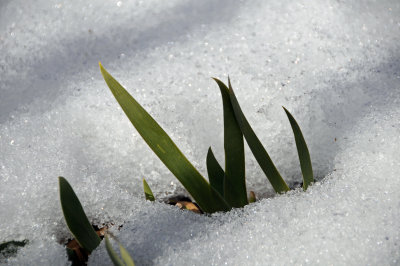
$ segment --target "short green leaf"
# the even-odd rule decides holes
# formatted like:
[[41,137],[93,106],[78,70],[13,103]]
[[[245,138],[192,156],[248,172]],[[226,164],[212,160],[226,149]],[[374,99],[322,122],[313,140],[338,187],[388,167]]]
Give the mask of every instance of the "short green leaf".
[[160,126],[130,94],[99,64],[101,72],[109,88],[125,113],[133,125],[149,146],[166,166],[177,178],[192,196],[197,203],[204,212],[211,213],[219,211],[226,211],[230,209],[229,205],[225,201],[209,184],[204,178],[182,153],[168,135]]
[[122,258],[125,263],[126,266],[134,266],[134,262],[130,255],[124,247],[120,244],[119,243],[120,253]]
[[149,186],[145,179],[143,177],[143,184],[145,196],[146,200],[153,201],[155,201],[155,198],[152,191]]
[[112,247],[112,246],[107,235],[105,237],[105,244],[107,252],[110,258],[115,266],[125,266],[124,262],[122,261]]
[[214,78],[220,88],[223,104],[224,128],[224,139],[225,161],[224,197],[231,206],[236,207],[242,207],[248,204],[245,179],[245,163],[244,146],[243,135],[236,120],[234,111],[230,100],[228,87],[218,79]]
[[283,108],[287,115],[291,125],[294,135],[297,149],[303,178],[303,190],[305,191],[308,187],[314,180],[311,160],[308,148],[300,128],[298,124],[294,118],[288,110],[284,107]]
[[224,171],[216,159],[212,151],[211,147],[210,147],[207,154],[206,163],[208,175],[210,183],[211,186],[222,196],[224,196],[224,178],[225,174]]
[[99,236],[96,233],[89,221],[86,215],[78,198],[70,185],[66,179],[62,177],[59,177],[59,182],[60,200],[62,209],[66,223],[71,232],[81,247],[88,251],[90,253],[100,244],[101,240]]
[[275,166],[267,152],[253,130],[242,111],[231,85],[230,81],[228,78],[229,88],[229,94],[236,119],[245,138],[252,152],[261,168],[269,180],[272,186],[276,192],[280,193],[285,192],[290,190],[286,183],[283,179]]
[[105,242],[107,253],[108,253],[110,258],[115,266],[133,266],[135,265],[133,260],[130,255],[124,247],[119,243],[118,243],[120,251],[121,257],[121,258],[117,255],[117,253],[113,248],[111,244],[107,235],[105,237]]

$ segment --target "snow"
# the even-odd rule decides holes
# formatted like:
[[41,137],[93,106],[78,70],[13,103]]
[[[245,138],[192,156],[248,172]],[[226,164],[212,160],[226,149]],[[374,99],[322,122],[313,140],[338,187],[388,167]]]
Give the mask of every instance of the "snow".
[[[0,262],[12,265],[68,265],[63,245],[70,236],[63,219],[58,197],[57,176],[67,177],[79,197],[90,220],[96,224],[111,223],[123,226],[119,232],[115,226],[110,230],[128,250],[138,265],[280,265],[295,264],[398,265],[400,261],[400,157],[398,151],[400,147],[400,3],[396,1],[217,1],[108,1],[96,0],[85,3],[75,0],[37,1],[33,4],[20,0],[3,0],[0,4],[0,222],[0,242],[27,239],[30,243],[18,251],[17,256]],[[317,182],[306,192],[298,190],[277,197],[248,149],[246,155],[247,185],[261,200],[244,208],[208,216],[186,212],[160,202],[145,202],[141,181],[144,176],[159,200],[185,191],[146,145],[129,122],[107,88],[98,68],[99,60],[160,123],[193,164],[206,176],[205,157],[210,145],[221,163],[223,158],[222,105],[218,87],[210,77],[218,77],[226,81],[228,74],[244,112],[286,181],[292,185],[302,180],[292,132],[281,106],[287,107],[299,122],[309,147]],[[90,256],[89,265],[111,265],[103,243]]]

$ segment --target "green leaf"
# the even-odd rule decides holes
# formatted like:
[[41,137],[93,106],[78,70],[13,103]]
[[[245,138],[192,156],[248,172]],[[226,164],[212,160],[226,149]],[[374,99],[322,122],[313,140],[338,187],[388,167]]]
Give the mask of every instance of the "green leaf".
[[133,125],[149,146],[166,166],[177,178],[192,196],[197,203],[204,212],[211,213],[219,211],[227,211],[231,208],[224,200],[221,195],[214,190],[204,178],[182,153],[168,135],[159,125],[127,91],[99,64],[101,72],[107,84],[123,110]]
[[155,201],[155,198],[152,191],[149,186],[145,179],[143,177],[143,184],[145,196],[146,200],[153,201]]
[[134,266],[134,262],[130,255],[124,247],[120,244],[119,243],[120,253],[122,258],[125,263],[125,265],[130,266]]
[[276,168],[267,152],[253,130],[243,113],[235,95],[233,90],[229,79],[228,78],[229,88],[229,94],[236,119],[245,138],[252,152],[261,168],[269,180],[269,181],[276,192],[280,193],[284,192],[289,191],[289,188],[285,182]]
[[284,107],[283,108],[287,115],[291,125],[294,135],[297,149],[303,178],[303,190],[305,191],[308,187],[314,180],[311,160],[308,148],[302,133],[298,124],[294,118],[288,110]]
[[209,177],[210,185],[222,196],[224,196],[224,178],[225,174],[224,171],[216,159],[212,151],[211,146],[208,151],[207,156],[206,162],[208,175]]
[[78,198],[70,185],[66,179],[62,177],[59,177],[59,181],[60,199],[62,209],[66,223],[71,232],[81,247],[88,251],[90,253],[100,244],[101,240],[94,230],[87,217]]
[[118,243],[122,260],[121,260],[117,254],[117,252],[113,249],[111,244],[107,235],[106,234],[105,239],[106,249],[108,253],[110,258],[115,266],[133,266],[135,265],[133,260],[130,255],[124,247],[119,243]]
[[234,111],[230,100],[228,87],[218,79],[214,78],[220,88],[223,104],[224,128],[224,139],[225,161],[224,197],[229,204],[234,207],[242,207],[248,204],[245,179],[245,163],[244,146],[243,135],[236,120]]
[[107,235],[105,237],[105,244],[107,252],[110,258],[115,266],[125,266],[124,262],[122,261],[112,247],[112,246]]

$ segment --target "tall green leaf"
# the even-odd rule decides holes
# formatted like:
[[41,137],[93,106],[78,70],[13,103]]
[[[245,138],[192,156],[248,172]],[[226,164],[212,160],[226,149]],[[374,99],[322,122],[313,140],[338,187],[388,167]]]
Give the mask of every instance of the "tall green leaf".
[[218,79],[214,78],[220,88],[223,104],[224,128],[224,139],[225,161],[224,197],[231,206],[236,207],[242,207],[248,204],[245,179],[245,163],[244,146],[243,135],[236,120],[234,111],[230,100],[228,87]]
[[245,138],[252,152],[261,168],[266,175],[275,191],[279,193],[289,191],[289,188],[281,176],[271,159],[267,152],[253,130],[242,111],[233,90],[229,79],[228,78],[229,90],[229,94],[231,102],[235,115],[236,119]]
[[297,149],[303,178],[303,190],[305,191],[308,187],[314,180],[311,160],[308,148],[302,133],[298,124],[294,118],[288,110],[284,107],[283,108],[286,113],[291,125],[294,135]]
[[66,223],[71,232],[81,247],[88,251],[90,253],[100,244],[101,240],[94,230],[89,221],[86,215],[78,198],[70,185],[66,179],[62,177],[59,177],[59,182],[60,200],[62,209]]
[[209,184],[199,172],[194,167],[182,153],[168,135],[159,125],[145,110],[99,63],[101,72],[107,84],[123,110],[133,125],[149,146],[166,166],[177,178],[188,191],[203,211],[209,213],[220,211],[226,211],[230,209],[229,205],[225,201]]
[[208,175],[210,183],[211,186],[222,196],[224,196],[224,178],[225,174],[224,171],[216,159],[212,151],[211,147],[210,147],[207,154],[206,163]]
[[155,198],[151,189],[145,179],[143,177],[143,184],[145,196],[146,200],[153,201],[155,201]]

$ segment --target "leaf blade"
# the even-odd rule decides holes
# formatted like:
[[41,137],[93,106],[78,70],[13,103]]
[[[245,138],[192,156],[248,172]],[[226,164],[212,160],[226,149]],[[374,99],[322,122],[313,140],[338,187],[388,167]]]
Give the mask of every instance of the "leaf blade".
[[214,78],[218,85],[219,86],[223,103],[224,131],[224,139],[225,161],[224,197],[231,206],[236,207],[242,207],[248,204],[245,177],[245,165],[244,144],[243,135],[236,120],[234,111],[230,100],[228,87],[218,79]]
[[226,211],[230,209],[222,197],[215,191],[198,171],[194,167],[182,153],[168,135],[150,115],[103,67],[99,62],[101,72],[107,84],[114,96],[129,119],[138,132],[149,146],[166,166],[177,178],[188,191],[204,212],[212,213],[219,211]]
[[222,196],[224,196],[224,178],[225,174],[224,171],[216,159],[212,151],[211,147],[210,146],[207,154],[206,163],[208,175],[210,183],[211,186]]
[[253,154],[261,168],[267,177],[273,188],[278,193],[289,191],[289,188],[286,183],[281,176],[279,172],[273,163],[269,155],[256,135],[254,131],[247,120],[240,106],[232,88],[231,84],[228,78],[229,90],[229,94],[236,119],[245,138]]
[[85,249],[90,253],[100,244],[101,240],[94,230],[89,221],[78,198],[70,185],[66,179],[62,177],[59,177],[59,184],[60,200],[62,209],[66,223],[71,232],[81,247]]
[[105,237],[105,244],[107,252],[110,258],[115,266],[125,266],[125,265],[121,259],[119,257],[116,252],[113,248],[111,244],[107,235]]
[[143,177],[143,185],[145,197],[145,199],[151,201],[155,201],[155,198],[152,191],[147,182]]
[[299,126],[297,122],[289,111],[284,107],[283,108],[288,118],[294,134],[301,169],[303,177],[303,190],[306,191],[308,187],[314,180],[311,160],[309,151],[303,135]]
[[133,266],[135,265],[133,260],[132,258],[126,249],[120,244],[119,243],[120,252],[122,259],[125,263],[126,266]]

